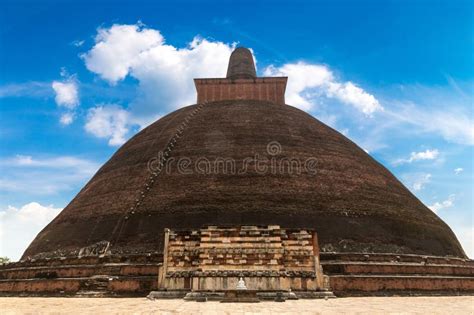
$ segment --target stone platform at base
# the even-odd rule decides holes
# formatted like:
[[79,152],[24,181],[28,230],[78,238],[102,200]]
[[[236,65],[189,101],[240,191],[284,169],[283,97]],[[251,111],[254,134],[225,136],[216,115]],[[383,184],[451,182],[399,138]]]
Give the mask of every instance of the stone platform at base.
[[257,295],[257,291],[255,290],[228,290],[224,292],[224,298],[219,302],[224,303],[236,303],[234,302],[243,303],[256,303],[260,302],[260,300]]
[[[160,291],[157,279],[162,267],[163,255],[146,256],[142,255],[126,256],[117,256],[33,260],[0,265],[0,296],[122,296],[146,296],[151,291],[161,292],[158,298],[181,299],[189,293],[201,292],[219,292],[219,290],[207,290],[209,285],[192,287],[200,289],[192,290],[191,286],[184,288],[187,278],[183,278],[183,288],[179,290]],[[439,295],[474,295],[474,261],[460,258],[382,253],[363,254],[359,253],[321,253],[321,261],[324,277],[328,277],[328,288],[338,296]],[[244,276],[249,287],[260,289],[259,295],[262,300],[267,292],[290,289],[297,294],[299,298],[325,298],[325,290],[316,291],[306,285],[307,293],[298,289],[303,287],[300,283],[290,287],[275,286],[266,291],[257,285],[258,277],[253,278]],[[238,276],[230,278],[227,274],[227,288],[235,288]],[[209,301],[213,298],[207,293]],[[194,283],[189,279],[188,284]],[[267,299],[273,300],[274,296]]]
[[[151,300],[158,299],[183,299],[187,301],[201,301],[204,299],[208,301],[223,301],[226,297],[226,292],[231,292],[235,290],[223,291],[197,291],[189,292],[178,290],[173,291],[153,291],[146,297]],[[335,295],[330,291],[261,291],[245,290],[255,292],[256,297],[260,300],[274,301],[280,292],[282,298],[286,300],[309,299],[335,298]],[[239,289],[234,291],[240,291]]]

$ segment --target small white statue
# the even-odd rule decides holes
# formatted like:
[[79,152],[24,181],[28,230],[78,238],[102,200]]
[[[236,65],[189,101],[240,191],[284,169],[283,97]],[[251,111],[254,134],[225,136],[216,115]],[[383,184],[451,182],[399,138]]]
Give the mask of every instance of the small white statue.
[[247,290],[247,288],[245,284],[245,282],[241,276],[240,278],[237,285],[236,289],[239,290]]

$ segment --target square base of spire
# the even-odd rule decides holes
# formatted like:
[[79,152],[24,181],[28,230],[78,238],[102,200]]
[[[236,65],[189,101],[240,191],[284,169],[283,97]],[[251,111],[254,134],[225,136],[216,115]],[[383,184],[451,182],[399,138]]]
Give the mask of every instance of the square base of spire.
[[199,79],[194,79],[197,92],[197,103],[217,101],[228,100],[262,100],[284,105],[285,103],[285,92],[287,81],[287,77],[260,77],[253,79],[225,79],[221,78]]

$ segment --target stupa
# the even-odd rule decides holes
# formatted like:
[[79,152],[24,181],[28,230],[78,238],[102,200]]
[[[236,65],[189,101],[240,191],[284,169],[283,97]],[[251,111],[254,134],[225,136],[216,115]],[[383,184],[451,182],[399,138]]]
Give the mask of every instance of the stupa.
[[249,289],[265,292],[288,290],[307,297],[316,292],[333,291],[338,295],[354,294],[458,292],[474,291],[474,264],[467,257],[451,229],[418,199],[382,165],[345,136],[306,113],[285,103],[286,77],[257,77],[252,52],[240,46],[231,55],[226,78],[195,79],[197,104],[181,108],[160,119],[135,135],[110,158],[62,212],[41,231],[26,250],[20,262],[0,267],[0,294],[105,294],[146,295],[149,291],[178,292],[180,297],[192,291],[216,291],[234,288],[242,275]]

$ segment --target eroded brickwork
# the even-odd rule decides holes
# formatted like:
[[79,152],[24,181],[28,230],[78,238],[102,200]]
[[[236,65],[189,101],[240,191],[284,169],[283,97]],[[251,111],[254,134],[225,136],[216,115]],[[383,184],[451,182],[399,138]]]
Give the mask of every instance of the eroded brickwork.
[[244,277],[249,284],[262,290],[286,289],[290,288],[299,290],[318,289],[322,284],[322,273],[319,263],[319,251],[317,247],[316,235],[312,230],[304,229],[283,229],[276,225],[267,226],[248,226],[226,227],[209,226],[198,230],[176,230],[168,232],[167,248],[165,252],[164,276],[162,280],[162,288],[175,289],[218,290],[231,288],[236,285],[239,277]]
[[288,276],[315,277],[315,260],[312,242],[313,236],[312,231],[303,229],[282,229],[277,225],[264,227],[248,226],[225,228],[210,226],[199,230],[177,231],[171,231],[169,238],[167,276],[240,276]]
[[195,79],[195,84],[197,92],[197,103],[209,102],[227,100],[253,100],[268,101],[283,105],[285,104],[285,93],[287,78],[285,77],[270,77],[266,78],[244,79],[237,79],[233,80],[229,79]]

